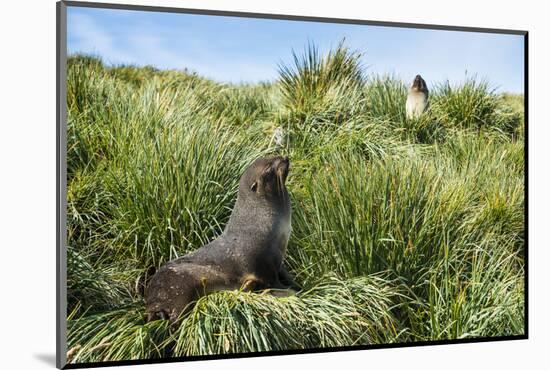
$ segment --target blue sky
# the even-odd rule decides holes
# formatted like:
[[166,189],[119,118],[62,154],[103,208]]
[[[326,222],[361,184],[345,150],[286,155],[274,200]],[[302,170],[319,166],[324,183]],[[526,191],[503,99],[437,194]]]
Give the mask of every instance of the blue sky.
[[393,74],[409,83],[419,72],[429,84],[448,80],[455,84],[464,80],[466,74],[485,78],[500,91],[523,92],[524,84],[523,36],[371,26],[197,15],[121,10],[68,7],[68,53],[82,52],[98,55],[108,64],[152,65],[161,69],[189,69],[214,80],[233,83],[267,81],[277,79],[277,63],[291,61],[292,49],[300,53],[311,40],[324,52],[345,37],[347,45],[364,53],[363,61],[368,73]]

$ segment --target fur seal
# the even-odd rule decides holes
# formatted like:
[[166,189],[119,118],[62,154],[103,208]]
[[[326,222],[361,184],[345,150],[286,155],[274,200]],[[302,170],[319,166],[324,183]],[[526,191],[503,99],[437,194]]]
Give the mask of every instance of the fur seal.
[[291,229],[291,205],[285,183],[289,170],[289,159],[277,156],[257,159],[248,167],[240,179],[237,199],[229,220],[222,234],[217,239],[193,252],[171,261],[162,266],[152,278],[145,291],[145,297],[148,320],[169,319],[174,322],[182,312],[186,312],[194,301],[200,297],[215,291],[241,289],[249,291],[273,288],[278,289],[285,289],[297,287],[284,267],[283,262]]
[[420,117],[421,114],[425,112],[429,105],[428,97],[429,93],[426,83],[420,75],[416,75],[407,97],[406,104],[406,115],[408,119],[414,119]]

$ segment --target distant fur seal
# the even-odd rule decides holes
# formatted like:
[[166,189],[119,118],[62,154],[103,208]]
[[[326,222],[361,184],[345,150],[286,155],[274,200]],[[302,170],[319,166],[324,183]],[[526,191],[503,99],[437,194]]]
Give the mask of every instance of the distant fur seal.
[[429,92],[425,81],[420,75],[416,75],[407,97],[406,106],[406,115],[408,119],[414,119],[420,117],[421,114],[425,112],[429,105],[428,96],[429,98]]
[[229,220],[221,236],[210,243],[189,254],[168,262],[153,276],[145,292],[146,307],[149,321],[159,319],[170,319],[173,323],[182,312],[190,308],[190,303],[202,296],[215,291],[240,289],[246,290],[275,289],[285,289],[297,286],[292,280],[283,263],[291,228],[291,205],[285,183],[289,170],[289,159],[281,157],[258,158],[249,166],[240,179],[237,199]]

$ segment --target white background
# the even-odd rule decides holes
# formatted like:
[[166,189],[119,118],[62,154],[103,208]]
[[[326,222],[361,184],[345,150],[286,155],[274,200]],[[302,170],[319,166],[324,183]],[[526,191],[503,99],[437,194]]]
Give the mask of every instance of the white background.
[[[0,317],[1,365],[3,369],[22,368],[29,369],[54,368],[55,360],[55,146],[56,139],[55,122],[55,0],[15,1],[3,1],[0,24],[0,171],[0,306],[2,313]],[[529,236],[530,340],[519,341],[454,345],[241,359],[140,366],[133,369],[210,369],[214,368],[269,369],[292,367],[324,369],[355,368],[489,369],[547,368],[549,345],[549,271],[550,258],[548,242],[549,176],[549,121],[547,112],[550,107],[549,55],[550,47],[548,13],[543,1],[486,1],[456,0],[452,2],[411,0],[374,2],[340,0],[331,2],[287,0],[179,1],[127,1],[125,3],[255,12],[481,27],[523,29],[530,31],[529,60],[529,113]]]

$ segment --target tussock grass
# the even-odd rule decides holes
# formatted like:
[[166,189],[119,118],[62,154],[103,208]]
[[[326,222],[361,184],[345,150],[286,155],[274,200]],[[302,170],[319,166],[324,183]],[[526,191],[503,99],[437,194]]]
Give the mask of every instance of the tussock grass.
[[473,130],[490,129],[496,130],[506,134],[514,134],[519,127],[522,119],[522,114],[509,105],[503,103],[504,96],[496,94],[487,81],[478,81],[474,77],[470,77],[462,84],[458,86],[452,87],[448,81],[440,85],[438,85],[433,96],[434,104],[432,108],[440,118],[440,122],[447,126],[464,128]]
[[139,303],[111,311],[87,315],[70,321],[69,347],[74,349],[73,361],[89,361],[155,358],[170,355],[180,356],[225,353],[234,353],[342,346],[348,345],[394,342],[401,334],[392,311],[398,299],[403,296],[400,288],[395,287],[381,275],[344,280],[328,275],[321,284],[295,295],[282,298],[271,295],[235,291],[219,292],[199,299],[191,312],[170,328],[166,322],[158,321],[146,323],[143,306]]
[[368,85],[366,86],[365,99],[366,109],[371,116],[378,117],[386,117],[392,122],[401,122],[405,121],[405,107],[403,103],[406,100],[408,89],[403,82],[390,75],[380,76],[370,76]]
[[[523,334],[524,311],[524,157],[521,97],[497,95],[486,82],[469,79],[459,86],[435,83],[430,89],[431,109],[416,120],[407,120],[404,111],[407,87],[393,76],[366,76],[358,53],[341,44],[325,56],[311,43],[302,54],[293,54],[293,64],[280,65],[280,79],[272,84],[223,85],[184,71],[166,71],[128,66],[106,67],[98,57],[77,55],[68,59],[68,222],[69,362],[82,362],[295,349]],[[278,153],[290,156],[292,169],[288,181],[293,207],[293,226],[286,263],[304,290],[288,297],[234,291],[216,293],[200,299],[190,314],[173,327],[162,321],[146,323],[142,297],[143,288],[151,274],[166,261],[200,247],[221,233],[234,203],[240,174],[257,156]],[[284,131],[284,143],[276,147],[271,138],[276,127]]]
[[280,80],[279,81],[283,105],[290,113],[293,118],[301,122],[308,121],[312,124],[332,121],[337,124],[347,117],[351,116],[356,109],[355,103],[361,99],[364,81],[363,70],[360,60],[362,55],[358,52],[348,49],[342,41],[336,48],[323,57],[315,45],[311,42],[301,55],[293,51],[293,63],[289,65],[283,64],[279,65]]

